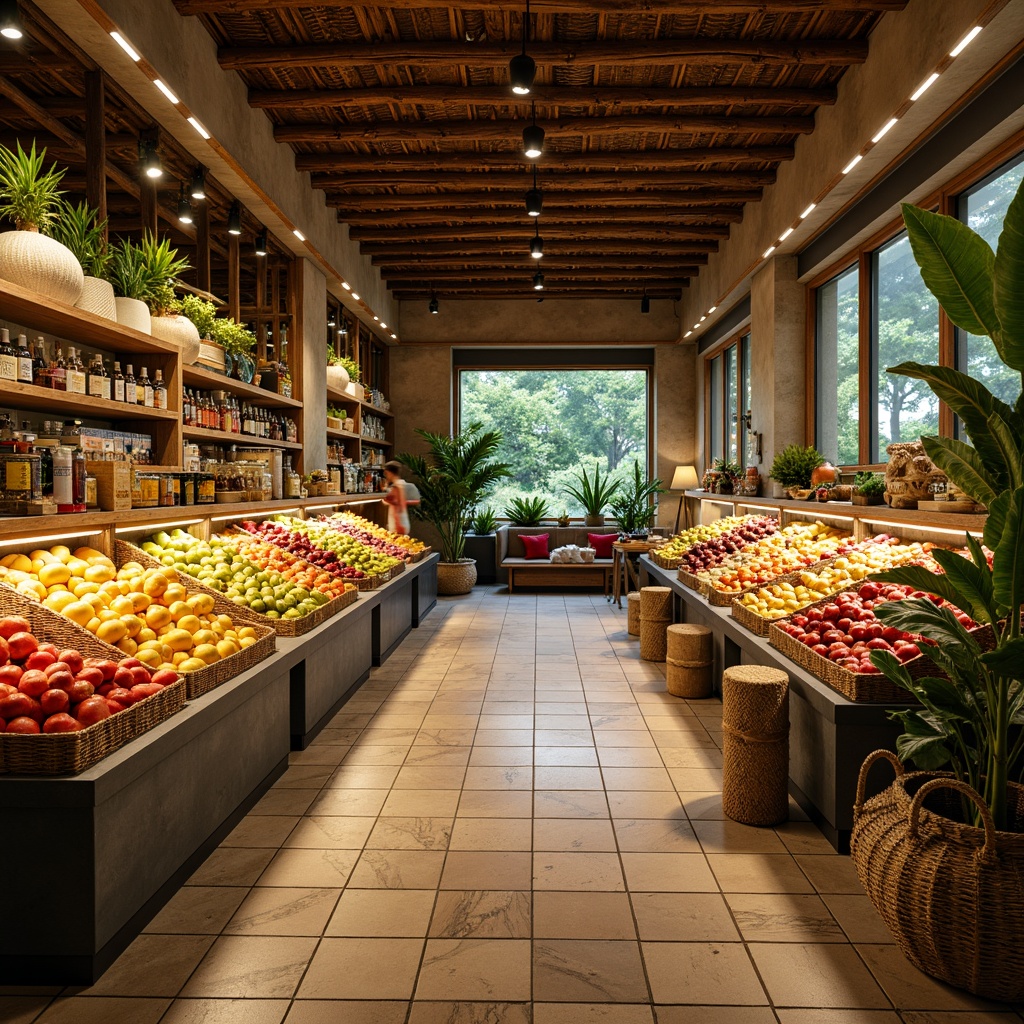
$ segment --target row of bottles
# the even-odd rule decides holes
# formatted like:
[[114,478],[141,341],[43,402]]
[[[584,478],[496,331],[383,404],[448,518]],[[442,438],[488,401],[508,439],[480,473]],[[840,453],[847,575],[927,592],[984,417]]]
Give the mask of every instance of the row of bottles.
[[196,389],[186,389],[183,398],[183,422],[185,426],[197,427],[247,435],[269,440],[294,441],[298,440],[298,429],[295,421],[281,413],[262,407],[249,405],[222,391],[206,392]]
[[87,481],[86,454],[78,442],[80,423],[75,420],[66,421],[58,436],[43,438],[28,429],[27,421],[21,431],[14,429],[9,417],[5,415],[0,422],[0,466],[2,470],[0,481],[0,504],[7,511],[19,512],[18,502],[32,503],[49,497],[55,502],[57,513],[84,513],[87,508]]
[[361,418],[360,426],[362,436],[380,440],[386,440],[385,431],[385,424],[383,419],[374,415],[366,413],[364,409]]

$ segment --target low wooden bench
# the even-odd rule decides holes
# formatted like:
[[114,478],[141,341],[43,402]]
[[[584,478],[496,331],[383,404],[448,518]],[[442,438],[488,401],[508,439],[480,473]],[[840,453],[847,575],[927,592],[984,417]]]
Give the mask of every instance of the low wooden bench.
[[592,563],[552,563],[546,560],[526,558],[521,536],[547,533],[549,537],[549,550],[573,544],[583,548],[588,545],[587,533],[614,534],[618,532],[616,527],[507,527],[498,528],[496,540],[499,570],[507,571],[509,593],[514,592],[516,587],[552,587],[556,588],[601,587],[606,595],[610,590],[613,559],[597,559]]

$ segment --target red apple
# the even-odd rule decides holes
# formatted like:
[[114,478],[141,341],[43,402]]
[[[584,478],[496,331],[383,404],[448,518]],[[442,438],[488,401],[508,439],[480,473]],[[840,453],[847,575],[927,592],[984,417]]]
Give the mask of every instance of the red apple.
[[[18,661],[23,661],[38,648],[38,640],[28,631],[18,631],[7,638],[11,659]],[[0,620],[2,622],[8,620]]]
[[27,619],[20,616],[7,616],[0,619],[0,638],[8,639],[13,635],[20,632],[28,632],[31,628],[30,624]]
[[63,662],[68,665],[73,674],[77,674],[82,670],[84,662],[83,657],[80,652],[74,649],[65,649],[59,652],[58,660]]

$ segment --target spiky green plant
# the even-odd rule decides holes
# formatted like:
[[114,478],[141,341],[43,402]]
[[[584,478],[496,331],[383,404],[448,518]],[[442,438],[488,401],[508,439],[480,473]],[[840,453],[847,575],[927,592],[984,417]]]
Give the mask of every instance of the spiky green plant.
[[493,510],[488,507],[476,511],[471,519],[471,525],[475,534],[480,535],[487,535],[495,531],[497,524],[497,517]]
[[624,486],[618,497],[611,502],[610,509],[624,533],[630,534],[638,532],[648,527],[653,523],[656,512],[654,498],[663,491],[660,478],[648,481],[641,469],[639,460],[634,460],[632,480]]
[[73,204],[61,199],[58,204],[56,216],[41,230],[65,246],[76,256],[86,275],[106,280],[112,255],[107,239],[107,220],[99,220],[97,211],[84,202]]
[[530,527],[539,525],[548,514],[549,509],[546,500],[539,496],[531,496],[526,498],[516,498],[511,500],[509,504],[504,510],[505,517],[509,519],[512,525],[519,527]]
[[257,341],[256,334],[243,325],[238,323],[232,318],[225,318],[217,317],[213,322],[210,332],[210,339],[220,345],[227,351],[234,355],[250,355],[255,348]]
[[177,251],[172,248],[168,239],[159,240],[152,234],[146,233],[138,244],[127,238],[118,242],[113,248],[109,277],[118,295],[146,302],[154,316],[160,316],[173,311],[175,303],[172,280],[190,267],[186,258],[178,258]]
[[775,455],[770,472],[770,477],[784,487],[796,487],[805,489],[810,487],[812,474],[815,469],[823,464],[825,458],[813,447],[805,448],[796,444],[791,444]]
[[56,163],[45,169],[46,148],[37,152],[34,139],[27,154],[19,142],[14,151],[0,145],[0,217],[11,219],[18,230],[36,231],[48,228],[57,215],[62,194],[58,187],[64,175],[64,170],[58,170]]
[[620,482],[606,477],[602,480],[600,466],[595,463],[593,477],[589,477],[585,468],[577,475],[578,485],[566,485],[566,491],[579,502],[587,516],[599,516],[619,492]]

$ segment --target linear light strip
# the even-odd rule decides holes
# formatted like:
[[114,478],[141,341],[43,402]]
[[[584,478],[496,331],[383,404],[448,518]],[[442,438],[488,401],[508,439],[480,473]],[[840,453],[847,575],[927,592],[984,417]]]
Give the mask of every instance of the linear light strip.
[[194,525],[201,523],[203,519],[189,519],[183,520],[154,523],[141,523],[137,525],[115,528],[115,533],[120,535],[139,531],[140,530],[153,530]]

